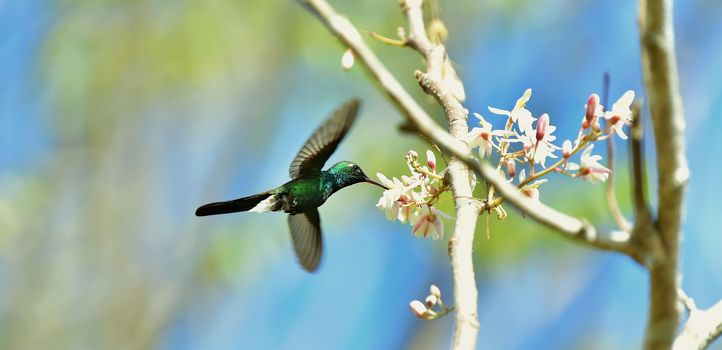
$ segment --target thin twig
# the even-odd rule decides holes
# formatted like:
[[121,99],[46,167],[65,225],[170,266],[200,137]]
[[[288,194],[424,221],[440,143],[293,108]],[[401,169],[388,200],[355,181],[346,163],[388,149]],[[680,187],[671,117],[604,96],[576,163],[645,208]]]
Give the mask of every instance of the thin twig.
[[[614,171],[614,156],[615,150],[613,137],[609,137],[607,140],[607,167],[610,171],[608,178],[605,185],[605,193],[609,210],[618,227],[624,231],[631,231],[632,226],[624,216],[620,209],[614,188],[614,179],[616,175]],[[609,93],[610,85],[610,76],[608,72],[605,72],[603,76],[602,101],[602,105],[608,108]]]
[[630,150],[631,154],[630,158],[632,177],[632,194],[635,216],[634,227],[632,230],[632,240],[645,249],[654,253],[647,256],[651,259],[658,259],[645,261],[643,265],[650,269],[659,261],[663,261],[666,256],[666,252],[662,244],[652,218],[649,208],[646,196],[646,165],[644,157],[643,140],[643,130],[641,110],[641,102],[635,101],[632,106],[632,113],[633,117],[632,121],[630,142],[631,144]]
[[614,179],[616,175],[614,171],[614,156],[615,150],[613,137],[609,137],[607,140],[607,166],[610,171],[610,173],[606,182],[605,191],[607,202],[607,204],[611,214],[619,228],[624,231],[631,231],[632,226],[621,211],[618,202],[614,187]]

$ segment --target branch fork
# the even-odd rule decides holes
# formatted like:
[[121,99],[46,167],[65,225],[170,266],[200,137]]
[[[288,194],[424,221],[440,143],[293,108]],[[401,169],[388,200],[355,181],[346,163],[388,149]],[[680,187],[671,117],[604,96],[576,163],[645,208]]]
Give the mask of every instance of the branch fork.
[[[665,140],[657,143],[657,154],[665,154],[658,161],[660,208],[655,221],[644,197],[644,165],[641,147],[641,126],[632,127],[633,194],[636,218],[631,230],[622,223],[623,230],[602,233],[586,220],[575,218],[526,197],[513,185],[507,182],[490,163],[472,157],[463,139],[467,131],[467,111],[462,105],[464,98],[463,85],[456,75],[443,45],[429,40],[423,19],[422,0],[401,0],[400,4],[408,22],[408,32],[399,31],[401,40],[380,40],[398,46],[408,46],[418,51],[426,59],[426,71],[416,71],[415,75],[422,89],[437,100],[443,109],[448,121],[448,132],[439,127],[400,84],[362,39],[357,29],[344,17],[336,13],[326,0],[300,0],[351,50],[407,120],[407,130],[413,130],[453,157],[448,166],[449,183],[452,188],[457,212],[454,233],[449,241],[449,254],[451,259],[456,316],[456,325],[452,348],[457,349],[475,349],[479,325],[477,315],[477,294],[472,261],[472,246],[477,218],[490,204],[469,200],[472,196],[469,180],[470,170],[480,176],[509,202],[531,218],[551,228],[564,237],[597,249],[619,252],[632,258],[650,270],[650,308],[644,346],[648,349],[666,349],[693,338],[700,349],[706,347],[722,330],[722,301],[708,310],[696,310],[687,303],[690,315],[684,330],[675,342],[675,331],[679,323],[678,294],[678,260],[684,189],[689,175],[684,150],[684,123],[674,51],[674,44],[671,20],[671,0],[640,0],[640,36],[645,84],[654,123],[655,140]],[[719,316],[704,329],[696,321],[711,314]],[[700,338],[688,334],[705,334],[713,336]],[[704,343],[698,339],[710,339]]]

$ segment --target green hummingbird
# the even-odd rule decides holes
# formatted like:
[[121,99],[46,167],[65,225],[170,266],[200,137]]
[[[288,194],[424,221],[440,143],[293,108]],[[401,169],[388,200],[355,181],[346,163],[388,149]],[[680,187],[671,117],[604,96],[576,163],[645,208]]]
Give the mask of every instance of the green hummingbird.
[[352,99],[339,107],[309,138],[292,161],[289,170],[291,180],[277,188],[258,194],[228,201],[211,203],[200,207],[195,211],[196,216],[203,216],[246,211],[257,212],[282,211],[289,214],[288,219],[294,250],[302,267],[309,272],[316,271],[321,258],[323,247],[319,214],[317,208],[323,204],[332,194],[341,189],[360,182],[367,182],[387,189],[383,185],[369,178],[356,163],[348,161],[338,162],[326,170],[321,170],[325,163],[335,150],[352,125],[356,117],[360,103],[358,99]]

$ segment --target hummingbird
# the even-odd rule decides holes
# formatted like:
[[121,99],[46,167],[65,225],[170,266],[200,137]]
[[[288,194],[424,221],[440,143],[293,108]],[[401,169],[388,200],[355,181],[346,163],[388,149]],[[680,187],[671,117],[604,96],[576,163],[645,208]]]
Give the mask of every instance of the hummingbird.
[[322,170],[325,163],[335,150],[353,124],[359,109],[360,100],[352,99],[335,110],[322,125],[318,127],[297,154],[290,164],[289,173],[291,180],[276,188],[254,195],[227,201],[206,204],[198,208],[195,213],[196,217],[247,211],[255,212],[282,211],[289,214],[288,221],[294,250],[300,264],[306,271],[313,272],[317,269],[322,255],[323,246],[322,233],[318,208],[334,193],[343,188],[357,183],[366,182],[387,189],[385,186],[369,178],[356,163],[348,161],[338,162],[326,170]]

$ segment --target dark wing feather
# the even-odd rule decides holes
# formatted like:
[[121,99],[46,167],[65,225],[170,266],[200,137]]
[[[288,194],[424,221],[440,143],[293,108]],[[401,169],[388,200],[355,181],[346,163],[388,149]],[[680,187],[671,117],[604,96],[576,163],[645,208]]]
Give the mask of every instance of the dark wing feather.
[[323,247],[320,224],[319,213],[315,208],[306,212],[292,215],[289,215],[288,221],[289,225],[295,252],[300,263],[307,272],[314,272],[318,267],[322,253]]
[[359,99],[352,99],[341,106],[322,124],[306,142],[291,163],[289,170],[290,177],[293,179],[320,172],[325,163],[335,150],[355,120],[359,106]]

